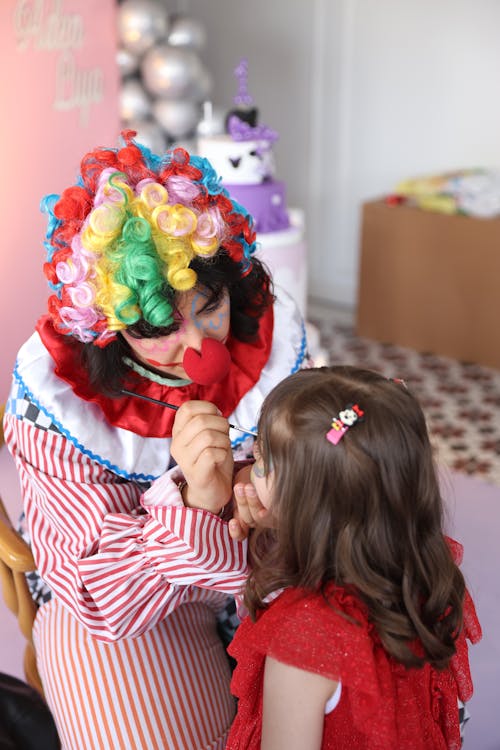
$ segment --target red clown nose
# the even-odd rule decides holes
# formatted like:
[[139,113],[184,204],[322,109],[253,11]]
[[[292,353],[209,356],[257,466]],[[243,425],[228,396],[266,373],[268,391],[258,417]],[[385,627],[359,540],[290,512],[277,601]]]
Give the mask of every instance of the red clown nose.
[[212,338],[204,338],[201,343],[201,353],[192,348],[187,348],[184,354],[183,361],[183,366],[186,373],[191,380],[198,384],[208,386],[220,382],[225,378],[229,371],[231,360],[230,353],[224,344]]

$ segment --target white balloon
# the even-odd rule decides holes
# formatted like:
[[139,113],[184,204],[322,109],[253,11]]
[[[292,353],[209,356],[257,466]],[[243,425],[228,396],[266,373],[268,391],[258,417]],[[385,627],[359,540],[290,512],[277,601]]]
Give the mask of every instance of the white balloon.
[[136,142],[145,146],[150,149],[153,153],[160,155],[164,154],[168,147],[166,137],[160,125],[154,121],[150,120],[138,120],[127,123],[130,128],[138,133],[134,138]]
[[188,100],[180,100],[158,99],[153,103],[153,112],[156,120],[171,138],[177,139],[186,137],[193,133],[200,118],[201,114],[200,106],[195,102]]
[[203,69],[202,63],[195,52],[187,48],[180,48],[172,47],[166,44],[158,44],[149,50],[145,55],[141,64],[141,70],[144,84],[147,90],[154,96],[172,99],[189,98],[195,93],[197,84]]
[[168,15],[164,3],[159,0],[125,0],[122,4],[118,6],[118,36],[122,46],[134,54],[141,55],[159,40],[165,39],[168,33],[169,25]]
[[133,78],[123,82],[119,94],[119,107],[121,120],[125,122],[132,120],[142,120],[147,118],[151,111],[151,101],[149,97],[138,79]]
[[173,20],[167,40],[170,45],[178,47],[189,47],[198,50],[202,49],[205,45],[206,41],[206,33],[204,28],[196,19],[186,16],[179,16]]
[[122,48],[118,48],[116,55],[116,59],[121,77],[124,78],[134,73],[138,70],[139,62],[136,56],[129,50]]

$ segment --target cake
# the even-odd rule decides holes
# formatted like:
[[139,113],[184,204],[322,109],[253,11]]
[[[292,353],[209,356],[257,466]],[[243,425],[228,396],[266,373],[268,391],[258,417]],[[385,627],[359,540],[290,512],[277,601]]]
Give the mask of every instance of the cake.
[[303,237],[304,231],[303,212],[297,209],[288,209],[286,199],[286,187],[284,181],[277,180],[273,148],[279,134],[269,127],[258,123],[258,111],[254,106],[247,87],[248,67],[246,60],[241,60],[234,72],[238,82],[238,92],[233,100],[235,107],[229,111],[222,121],[214,117],[211,103],[205,103],[204,116],[198,127],[197,149],[199,154],[209,160],[233,199],[242,205],[254,218],[258,244],[258,254],[273,273],[274,281],[294,296],[304,316],[306,311],[307,277],[306,249]]

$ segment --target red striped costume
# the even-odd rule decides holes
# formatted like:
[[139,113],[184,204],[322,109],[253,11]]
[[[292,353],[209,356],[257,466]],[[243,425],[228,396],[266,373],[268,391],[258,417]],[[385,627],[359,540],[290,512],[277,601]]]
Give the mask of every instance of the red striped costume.
[[[223,748],[235,709],[229,689],[230,672],[224,647],[217,633],[217,614],[226,607],[227,595],[238,591],[245,576],[245,548],[221,534],[222,522],[207,512],[188,512],[180,505],[177,487],[167,472],[170,438],[146,437],[108,423],[97,404],[79,399],[68,384],[54,374],[54,364],[36,333],[19,352],[5,422],[5,438],[18,467],[30,539],[40,574],[52,591],[52,599],[39,608],[35,629],[37,660],[47,697],[65,750],[166,748],[192,750]],[[286,302],[275,304],[275,333],[270,357],[254,387],[244,396],[229,420],[252,428],[264,395],[282,378],[302,365],[306,351],[301,325]],[[142,499],[144,482],[153,482]]]

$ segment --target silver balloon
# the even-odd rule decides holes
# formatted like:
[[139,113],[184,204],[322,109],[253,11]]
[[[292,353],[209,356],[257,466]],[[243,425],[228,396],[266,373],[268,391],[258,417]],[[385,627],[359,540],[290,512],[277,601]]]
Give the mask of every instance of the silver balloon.
[[121,78],[124,78],[135,73],[138,70],[139,62],[136,56],[128,50],[124,48],[119,48],[116,54],[116,58]]
[[125,0],[122,4],[118,6],[118,36],[122,46],[134,54],[142,55],[153,45],[158,41],[167,37],[169,26],[168,15],[164,3],[159,0]]
[[147,118],[151,111],[151,101],[144,89],[141,83],[138,79],[133,78],[123,82],[119,94],[119,103],[120,117],[122,121],[127,122],[131,120],[142,120]]
[[170,137],[176,139],[185,137],[193,133],[200,118],[201,114],[201,108],[197,103],[189,100],[179,100],[157,99],[153,105],[153,111],[156,121],[160,124]]
[[195,94],[196,86],[203,69],[202,63],[195,52],[187,48],[178,48],[163,44],[158,44],[150,49],[145,55],[141,64],[141,69],[143,81],[146,88],[153,96],[164,97],[169,99],[190,98]]
[[204,27],[196,20],[187,16],[179,16],[172,21],[169,33],[167,39],[170,45],[178,47],[189,47],[193,49],[200,50],[205,46],[206,40],[206,33]]
[[190,98],[200,102],[207,100],[212,92],[213,86],[213,77],[206,67],[205,67],[200,63],[201,68],[197,77],[192,82],[189,93]]
[[133,120],[128,123],[129,128],[138,132],[134,140],[150,149],[153,153],[161,155],[167,150],[167,139],[160,125],[154,121],[150,120]]

